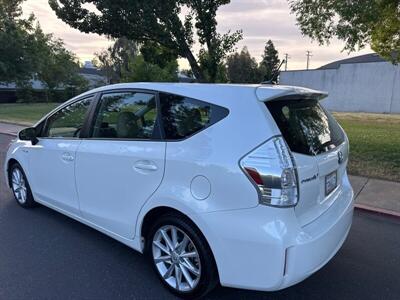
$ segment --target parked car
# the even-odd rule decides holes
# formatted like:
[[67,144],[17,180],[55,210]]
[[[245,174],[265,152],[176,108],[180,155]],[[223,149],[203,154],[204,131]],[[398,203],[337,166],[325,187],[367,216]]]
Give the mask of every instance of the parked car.
[[353,208],[353,193],[346,171],[350,145],[343,130],[319,102],[326,94],[305,88],[264,85],[241,85],[129,83],[108,86],[89,91],[59,106],[31,128],[24,129],[10,146],[6,157],[5,174],[18,204],[25,208],[33,207],[37,202],[56,210],[104,233],[140,252],[147,253],[156,272],[169,290],[182,297],[201,297],[220,283],[224,286],[265,291],[279,290],[300,282],[322,267],[334,256],[345,240],[352,222]]

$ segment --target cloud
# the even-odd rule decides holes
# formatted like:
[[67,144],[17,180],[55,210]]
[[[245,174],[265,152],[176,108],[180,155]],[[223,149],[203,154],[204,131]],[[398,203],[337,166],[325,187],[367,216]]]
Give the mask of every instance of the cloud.
[[[238,50],[246,45],[253,56],[260,60],[267,40],[272,39],[282,58],[286,52],[291,56],[288,65],[288,69],[304,69],[306,62],[306,50],[312,50],[311,67],[315,68],[332,61],[348,57],[347,53],[341,52],[345,44],[334,39],[329,46],[321,46],[302,35],[296,23],[295,16],[291,14],[287,0],[232,0],[230,4],[222,6],[217,14],[218,29],[221,33],[242,29],[244,38],[238,45]],[[111,43],[106,37],[95,34],[86,34],[70,27],[58,18],[49,6],[47,0],[27,0],[23,5],[24,14],[28,15],[33,12],[39,21],[44,31],[64,40],[66,47],[76,53],[82,61],[93,59],[94,53],[108,47]],[[187,62],[183,58],[179,62],[181,67],[188,68]],[[372,51],[368,48],[358,53],[353,53],[352,56],[370,52]]]
[[230,4],[222,6],[219,11],[223,13],[237,12],[241,13],[243,12],[260,11],[264,11],[268,10],[270,11],[275,10],[273,11],[280,10],[286,10],[287,6],[286,1],[278,0],[233,0]]
[[54,36],[63,40],[67,48],[77,54],[81,61],[90,60],[93,58],[95,52],[98,52],[102,49],[108,47],[111,43],[107,38],[96,34],[89,34],[83,33],[78,30],[72,28],[57,18],[54,12],[50,7],[47,0],[28,0],[23,5],[24,14],[27,15],[34,13],[42,28],[47,33],[52,33]]

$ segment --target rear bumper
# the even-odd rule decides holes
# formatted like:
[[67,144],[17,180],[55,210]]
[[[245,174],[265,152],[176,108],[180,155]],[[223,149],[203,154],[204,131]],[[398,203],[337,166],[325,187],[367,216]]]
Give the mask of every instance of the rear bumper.
[[[281,285],[279,289],[285,288],[295,284],[303,280],[323,267],[337,252],[340,249],[348,235],[352,223],[353,211],[353,202],[351,199],[346,207],[343,207],[345,203],[338,203],[339,207],[333,207],[317,220],[307,226],[303,227],[304,239],[300,239],[295,245],[287,248],[286,253],[285,270]],[[343,212],[338,218],[336,222],[329,228],[322,232],[318,227],[328,223],[335,217],[337,208]]]
[[220,281],[223,286],[268,291],[280,290],[295,284],[303,280],[325,265],[336,253],[345,241],[351,226],[354,206],[352,189],[347,179],[346,179],[339,197],[324,214],[306,226],[301,227],[293,209],[282,209],[260,206],[250,209],[213,213],[202,215],[202,229],[213,251],[219,272]]

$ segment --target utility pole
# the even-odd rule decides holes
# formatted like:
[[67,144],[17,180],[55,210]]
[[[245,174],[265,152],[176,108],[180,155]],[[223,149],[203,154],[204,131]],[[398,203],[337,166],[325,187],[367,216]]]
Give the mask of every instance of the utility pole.
[[307,59],[307,68],[305,69],[309,70],[309,67],[310,57],[314,55],[311,54],[312,52],[308,50],[306,51],[307,55],[306,53]]
[[290,57],[286,52],[285,54],[285,71],[287,71],[288,60]]

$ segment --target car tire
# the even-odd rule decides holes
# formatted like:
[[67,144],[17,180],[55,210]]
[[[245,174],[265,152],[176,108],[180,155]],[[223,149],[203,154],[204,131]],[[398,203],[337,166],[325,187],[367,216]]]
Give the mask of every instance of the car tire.
[[[195,224],[185,217],[177,213],[169,213],[158,218],[152,225],[149,231],[146,241],[146,252],[151,262],[154,269],[161,281],[171,292],[179,297],[187,299],[197,299],[204,296],[217,286],[219,280],[218,273],[212,252],[205,238]],[[173,228],[176,228],[175,241],[175,251],[172,251],[163,238],[167,235],[173,244]],[[192,280],[193,287],[189,285],[188,275]],[[171,274],[166,275],[172,266],[174,266]],[[161,248],[170,252],[170,255],[159,248],[161,242]],[[180,285],[177,277],[182,279]],[[164,231],[164,235],[160,232]],[[164,261],[160,261],[161,257]],[[184,257],[190,255],[191,257]]]
[[14,197],[17,203],[24,208],[31,208],[37,205],[34,200],[30,186],[22,167],[19,163],[14,163],[11,167],[9,171],[9,180],[11,188],[13,192]]

